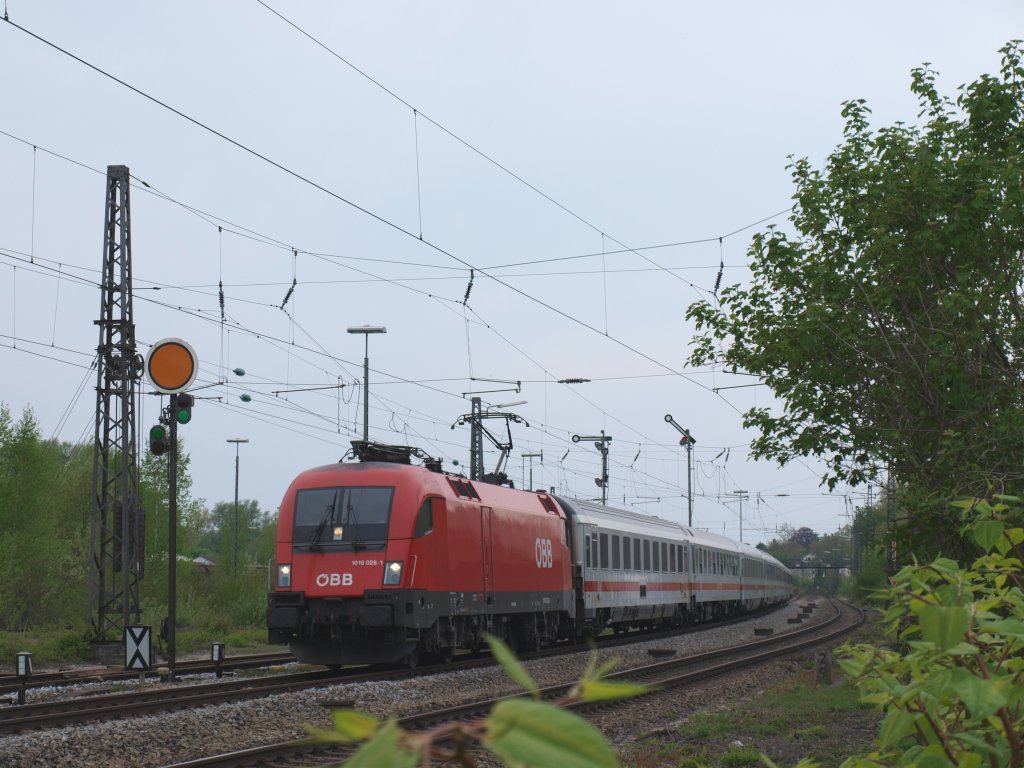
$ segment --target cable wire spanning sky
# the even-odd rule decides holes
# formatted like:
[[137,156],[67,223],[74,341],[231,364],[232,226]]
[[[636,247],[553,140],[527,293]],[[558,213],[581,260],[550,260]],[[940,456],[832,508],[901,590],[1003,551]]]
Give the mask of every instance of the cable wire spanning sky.
[[[157,4],[6,1],[0,32],[0,66],[7,73],[0,118],[0,397],[16,414],[31,405],[45,436],[72,442],[92,440],[106,166],[127,165],[131,172],[134,309],[140,352],[162,337],[186,338],[202,359],[193,422],[180,430],[192,459],[193,493],[211,504],[233,496],[235,438],[242,437],[240,493],[273,511],[296,472],[339,459],[362,433],[364,336],[345,333],[348,326],[384,325],[388,333],[369,337],[371,438],[418,446],[456,472],[468,467],[468,428],[455,425],[477,392],[487,406],[519,414],[506,471],[515,481],[587,498],[599,497],[600,454],[580,436],[610,435],[609,500],[678,521],[687,519],[686,457],[666,413],[694,434],[693,524],[739,538],[767,541],[780,525],[835,531],[864,500],[865,488],[824,491],[821,466],[806,460],[783,468],[750,459],[741,413],[774,400],[754,378],[686,366],[693,327],[684,319],[688,304],[749,277],[747,251],[752,234],[770,225],[785,227],[793,190],[786,167],[791,155],[820,163],[842,136],[841,102],[867,98],[877,126],[917,119],[908,71],[930,61],[945,92],[999,67],[998,47],[1021,31],[1024,13],[1017,2],[868,2],[843,10],[804,2],[769,8],[749,1],[716,8],[687,3],[433,4],[280,3],[272,1]],[[138,413],[141,434],[157,419],[161,399],[146,393]]]

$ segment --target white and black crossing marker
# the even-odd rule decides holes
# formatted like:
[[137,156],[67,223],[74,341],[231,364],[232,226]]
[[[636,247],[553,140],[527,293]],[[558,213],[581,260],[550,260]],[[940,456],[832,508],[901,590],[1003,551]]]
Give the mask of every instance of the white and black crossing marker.
[[152,649],[152,628],[148,626],[126,626],[124,632],[125,660],[125,670],[147,671],[151,669]]

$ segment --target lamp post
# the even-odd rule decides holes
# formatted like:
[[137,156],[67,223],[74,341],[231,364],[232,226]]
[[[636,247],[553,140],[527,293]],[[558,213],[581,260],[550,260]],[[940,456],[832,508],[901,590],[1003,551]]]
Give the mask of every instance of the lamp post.
[[237,573],[238,526],[239,481],[239,445],[250,441],[246,438],[232,438],[226,440],[226,442],[235,444],[236,449],[235,472],[234,507],[233,538],[233,548],[232,571],[233,574]]
[[368,403],[369,387],[368,339],[369,334],[386,333],[386,327],[382,326],[374,326],[364,325],[362,326],[347,327],[347,332],[351,334],[363,334],[365,339],[364,362],[364,388],[363,399],[364,409],[363,442],[369,442],[368,435],[368,423],[369,407]]

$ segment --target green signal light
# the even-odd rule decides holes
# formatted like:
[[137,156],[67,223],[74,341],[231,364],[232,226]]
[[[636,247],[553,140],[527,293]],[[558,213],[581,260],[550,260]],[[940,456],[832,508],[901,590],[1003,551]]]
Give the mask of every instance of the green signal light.
[[192,409],[194,402],[194,398],[190,395],[186,393],[179,393],[173,397],[171,403],[173,416],[176,422],[183,425],[189,423],[192,417]]
[[164,454],[168,448],[168,440],[167,431],[164,426],[158,424],[150,428],[149,433],[149,443],[151,453],[158,456]]

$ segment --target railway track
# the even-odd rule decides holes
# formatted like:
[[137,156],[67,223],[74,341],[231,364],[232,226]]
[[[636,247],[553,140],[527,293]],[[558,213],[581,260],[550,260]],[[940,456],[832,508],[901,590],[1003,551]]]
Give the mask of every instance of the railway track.
[[[79,669],[69,669],[33,674],[25,684],[26,690],[73,685],[89,682],[101,682],[125,680],[138,680],[139,671],[126,671],[121,667],[94,667]],[[295,661],[294,655],[286,652],[270,652],[272,653],[248,654],[225,657],[219,667],[224,671],[258,668],[268,666],[287,664]],[[178,661],[175,666],[176,675],[211,673],[216,671],[216,666],[211,660],[194,660]],[[22,684],[15,674],[2,674],[0,678],[0,697],[19,690]],[[155,679],[159,674],[155,669],[146,673],[146,678]]]
[[[646,696],[662,695],[664,691],[688,685],[820,645],[834,642],[863,624],[864,612],[846,604],[832,602],[836,609],[835,616],[824,622],[789,633],[719,650],[666,660],[608,675],[606,679],[657,686],[658,690]],[[357,747],[319,744],[306,739],[283,742],[176,763],[163,768],[223,768],[245,766],[321,766],[336,765],[351,755]],[[474,720],[485,716],[500,699],[491,698],[401,718],[398,722],[403,729],[412,731],[423,730],[444,723]],[[573,703],[567,706],[585,715],[590,712],[608,713],[609,708],[630,706],[633,699],[621,702]],[[571,683],[542,688],[540,692],[545,701],[564,698],[572,687]]]
[[[454,663],[384,670],[361,667],[349,667],[334,671],[325,670],[257,677],[213,683],[166,686],[139,686],[134,690],[92,695],[0,708],[0,735],[60,727],[243,700],[308,689],[355,682],[391,680],[491,665],[495,663],[488,652],[458,656]],[[751,619],[751,614],[739,618],[675,630],[603,636],[597,640],[600,647],[607,648],[697,632]],[[98,680],[138,680],[138,674],[110,668],[108,673],[97,674],[95,670],[86,671],[78,678],[57,677],[58,685]],[[263,666],[295,660],[290,654],[263,654],[232,658],[234,669]],[[178,664],[177,674],[211,672],[215,669],[211,662],[202,660]],[[580,650],[570,646],[556,646],[522,655],[526,659],[546,658]],[[227,660],[221,664],[223,669],[230,668]]]

